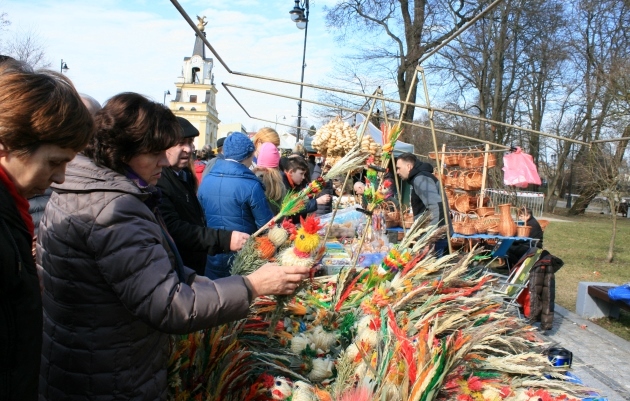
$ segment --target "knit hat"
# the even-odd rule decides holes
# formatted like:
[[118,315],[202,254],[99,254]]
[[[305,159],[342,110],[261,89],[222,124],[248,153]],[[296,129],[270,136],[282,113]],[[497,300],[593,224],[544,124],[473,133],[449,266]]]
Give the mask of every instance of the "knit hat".
[[272,168],[278,168],[280,159],[280,154],[277,148],[274,144],[270,142],[266,142],[261,145],[259,149],[257,161],[257,166],[261,167]]
[[226,159],[231,159],[239,162],[245,159],[253,153],[255,149],[253,142],[244,134],[240,132],[233,132],[228,135],[223,144],[223,154]]
[[178,116],[176,117],[183,131],[183,135],[181,136],[184,138],[188,138],[195,137],[199,136],[199,131],[186,119]]

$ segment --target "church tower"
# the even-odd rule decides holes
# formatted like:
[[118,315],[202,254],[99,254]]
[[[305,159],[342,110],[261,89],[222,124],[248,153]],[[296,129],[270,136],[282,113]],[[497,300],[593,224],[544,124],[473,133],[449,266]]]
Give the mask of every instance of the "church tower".
[[[169,107],[175,115],[186,119],[199,130],[200,134],[195,140],[195,148],[199,150],[205,145],[210,144],[213,148],[216,144],[218,126],[220,122],[216,108],[216,96],[217,90],[214,84],[213,63],[213,59],[206,57],[204,44],[201,38],[195,35],[195,42],[192,56],[184,58],[181,75],[177,79],[175,83],[176,89],[175,99],[169,102]],[[205,37],[204,29],[207,23],[204,18],[197,17],[199,21],[197,26]]]

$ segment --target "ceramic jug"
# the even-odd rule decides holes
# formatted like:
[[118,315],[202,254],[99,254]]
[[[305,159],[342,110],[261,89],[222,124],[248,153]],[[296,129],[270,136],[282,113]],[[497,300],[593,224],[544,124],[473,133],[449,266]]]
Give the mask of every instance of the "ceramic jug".
[[516,235],[517,230],[517,226],[513,219],[511,215],[511,204],[503,204],[498,206],[500,211],[500,218],[498,226],[498,231],[501,236],[511,237]]

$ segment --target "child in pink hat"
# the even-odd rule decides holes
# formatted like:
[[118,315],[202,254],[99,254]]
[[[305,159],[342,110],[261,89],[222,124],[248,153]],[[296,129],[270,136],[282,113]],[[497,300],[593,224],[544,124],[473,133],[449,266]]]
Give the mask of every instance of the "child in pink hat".
[[280,159],[280,153],[277,148],[274,144],[270,142],[266,142],[261,145],[258,151],[257,167],[274,168],[278,168]]
[[283,182],[282,176],[278,168],[280,159],[280,153],[277,148],[273,143],[267,142],[259,146],[257,164],[253,171],[262,182],[265,188],[265,193],[269,206],[274,214],[278,213],[283,198],[286,192]]

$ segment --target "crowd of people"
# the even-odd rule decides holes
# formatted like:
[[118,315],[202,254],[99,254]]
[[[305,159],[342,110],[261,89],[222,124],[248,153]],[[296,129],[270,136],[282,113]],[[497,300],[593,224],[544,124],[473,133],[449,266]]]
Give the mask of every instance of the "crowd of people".
[[[204,210],[196,194],[196,176],[191,169],[191,138],[199,134],[162,105],[132,92],[114,96],[93,116],[71,82],[61,74],[48,71],[34,71],[24,63],[2,57],[0,71],[0,400],[165,399],[167,386],[168,334],[187,333],[246,317],[251,301],[259,295],[291,294],[308,274],[308,268],[267,264],[248,276],[228,276],[214,280],[204,276],[208,256],[240,250],[248,236],[250,225],[239,231],[227,224],[211,228],[206,221],[217,216]],[[248,159],[251,163],[254,146],[237,135],[224,148],[228,154],[215,156],[215,167],[239,172],[235,178],[250,179],[244,169]],[[43,194],[51,184],[53,188],[42,216],[33,259],[34,222],[29,212],[29,198]],[[265,217],[272,215],[264,201],[257,203]],[[242,201],[251,202],[252,195]]]

